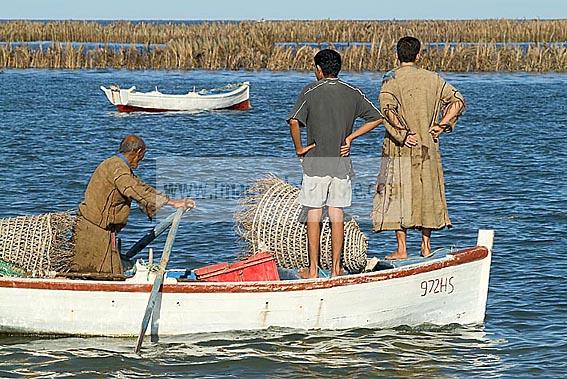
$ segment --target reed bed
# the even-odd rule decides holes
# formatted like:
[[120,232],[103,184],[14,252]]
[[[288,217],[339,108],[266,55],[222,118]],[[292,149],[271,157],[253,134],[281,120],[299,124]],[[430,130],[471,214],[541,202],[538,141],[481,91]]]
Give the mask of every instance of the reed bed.
[[425,20],[403,21],[356,21],[324,20],[320,21],[212,22],[191,24],[138,22],[114,22],[106,24],[84,21],[55,21],[51,22],[13,21],[0,23],[0,41],[59,41],[131,43],[167,43],[172,40],[208,38],[218,36],[242,36],[249,32],[251,37],[267,37],[275,42],[302,42],[306,41],[323,42],[331,41],[338,42],[371,42],[378,37],[388,41],[395,40],[405,35],[413,35],[427,42],[562,42],[567,41],[567,20],[502,20]]
[[[55,68],[60,69],[103,68],[154,69],[303,70],[312,70],[313,56],[319,48],[300,44],[307,42],[323,44],[364,42],[364,45],[350,44],[337,47],[343,55],[343,69],[349,71],[384,71],[392,68],[396,63],[395,42],[403,35],[414,35],[425,43],[445,42],[445,47],[427,48],[421,65],[432,70],[459,72],[482,71],[528,71],[532,72],[567,71],[567,50],[564,45],[552,43],[567,41],[567,20],[477,20],[468,21],[286,21],[225,23],[217,22],[193,24],[116,22],[107,24],[77,21],[39,22],[19,21],[0,23],[0,41],[9,42],[0,46],[0,68]],[[54,41],[47,47],[34,48],[15,43],[28,41]],[[103,47],[92,49],[69,44],[64,42],[95,42],[107,44]],[[109,46],[112,43],[144,44],[145,48]],[[531,42],[528,46],[515,45],[518,42]],[[295,45],[277,45],[282,42],[299,44]]]
[[[116,49],[110,48],[88,49],[55,43],[47,49],[33,49],[26,46],[0,46],[0,67],[7,68],[93,69],[106,68],[185,70],[196,69],[258,70],[265,69],[277,71],[288,70],[313,70],[313,57],[319,49],[306,46],[297,49],[289,47],[276,47],[263,51],[252,46],[242,46],[227,44],[217,48],[203,49],[196,41],[174,41],[165,48],[142,51],[135,48],[126,48]],[[435,71],[456,72],[492,72],[496,71],[559,72],[567,72],[567,48],[562,46],[550,46],[542,45],[530,47],[526,49],[518,47],[497,47],[493,42],[476,46],[458,45],[443,49],[433,49],[426,52],[422,60],[422,66]],[[359,46],[350,46],[343,50],[343,71],[386,71],[395,66],[396,58],[394,49],[391,45],[386,47],[373,45],[371,47]]]

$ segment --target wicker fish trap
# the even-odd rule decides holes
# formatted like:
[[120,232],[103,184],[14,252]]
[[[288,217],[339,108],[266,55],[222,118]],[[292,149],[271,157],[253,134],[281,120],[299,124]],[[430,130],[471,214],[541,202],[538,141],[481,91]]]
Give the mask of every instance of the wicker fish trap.
[[70,269],[74,253],[74,247],[72,241],[72,235],[75,222],[75,218],[70,212],[58,212],[34,216],[24,216],[0,219],[0,260],[10,263],[20,269],[38,275],[51,271],[64,272]]
[[[241,238],[248,242],[250,254],[260,251],[269,251],[274,255],[279,266],[283,268],[300,268],[309,266],[306,225],[303,221],[302,208],[298,201],[299,189],[279,178],[272,175],[255,182],[249,190],[249,195],[240,201],[240,209],[235,213],[236,229]],[[342,265],[351,273],[362,271],[366,267],[368,241],[354,219],[345,217],[344,230],[345,234],[342,258]],[[324,217],[322,221],[320,244],[320,267],[330,269],[332,265],[331,234],[330,223],[328,217]]]

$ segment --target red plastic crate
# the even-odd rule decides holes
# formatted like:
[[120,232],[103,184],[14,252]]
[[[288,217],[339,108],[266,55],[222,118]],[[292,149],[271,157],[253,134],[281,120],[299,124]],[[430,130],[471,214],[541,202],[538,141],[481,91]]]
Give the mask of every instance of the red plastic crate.
[[197,279],[205,281],[226,282],[261,281],[275,281],[280,280],[275,260],[269,253],[262,252],[254,255],[242,261],[236,262],[231,264],[224,262],[207,266],[194,270]]

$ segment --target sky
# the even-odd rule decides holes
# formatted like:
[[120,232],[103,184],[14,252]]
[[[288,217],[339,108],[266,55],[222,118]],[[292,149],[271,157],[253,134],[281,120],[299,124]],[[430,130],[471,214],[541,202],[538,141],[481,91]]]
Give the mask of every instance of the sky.
[[102,20],[249,20],[322,19],[382,20],[403,19],[478,19],[495,18],[532,19],[536,18],[545,19],[567,18],[567,0],[396,0],[392,1],[374,0],[328,0],[324,1],[306,0],[242,0],[236,1],[192,0],[8,0],[0,0],[0,19],[38,19],[42,20],[63,19]]

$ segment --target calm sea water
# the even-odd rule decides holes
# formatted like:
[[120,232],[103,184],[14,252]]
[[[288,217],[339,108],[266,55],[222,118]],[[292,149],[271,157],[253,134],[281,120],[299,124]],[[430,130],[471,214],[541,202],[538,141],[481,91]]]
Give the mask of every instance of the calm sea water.
[[[563,256],[567,248],[567,189],[565,176],[567,107],[564,99],[567,75],[489,74],[445,75],[462,91],[469,105],[455,133],[442,137],[448,201],[454,228],[434,235],[433,247],[474,246],[478,228],[494,228],[496,235],[485,325],[407,328],[388,330],[304,331],[272,329],[260,332],[202,334],[163,339],[157,344],[146,343],[142,358],[132,354],[135,339],[0,336],[0,377],[72,375],[114,377],[287,377],[294,376],[472,377],[559,377],[567,375],[567,298],[565,294],[567,264]],[[299,90],[314,77],[309,73],[283,72],[65,71],[7,70],[0,73],[0,218],[75,208],[80,201],[86,184],[97,163],[114,153],[122,137],[130,132],[144,136],[150,151],[138,172],[142,178],[159,187],[198,197],[199,207],[183,219],[170,264],[172,268],[196,267],[221,260],[234,260],[242,249],[233,230],[232,215],[242,186],[271,171],[297,184],[299,172],[285,120]],[[117,83],[124,87],[136,85],[139,89],[178,93],[245,80],[251,81],[253,110],[242,112],[229,111],[191,114],[117,114],[97,87]],[[371,234],[368,215],[371,204],[369,189],[376,177],[383,130],[375,131],[355,142],[353,153],[357,170],[355,204],[351,211],[369,236],[371,255],[383,256],[394,248],[392,234]],[[363,89],[375,102],[380,81],[380,73],[344,74],[343,78]],[[153,225],[135,210],[122,236],[126,247]],[[419,235],[410,235],[411,254],[419,254]],[[153,246],[160,250],[163,239]]]

